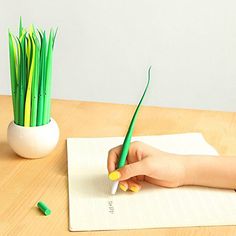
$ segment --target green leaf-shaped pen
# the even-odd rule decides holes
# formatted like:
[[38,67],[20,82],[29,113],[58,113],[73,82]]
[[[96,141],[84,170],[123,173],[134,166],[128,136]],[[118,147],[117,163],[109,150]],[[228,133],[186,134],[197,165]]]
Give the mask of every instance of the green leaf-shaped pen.
[[13,108],[14,114],[14,119],[17,124],[18,120],[18,117],[16,105],[16,93],[17,81],[16,76],[17,78],[16,71],[16,63],[17,65],[15,58],[16,60],[16,52],[14,48],[14,42],[12,34],[9,31],[9,48],[10,66],[11,83],[12,95]]
[[20,71],[19,90],[19,124],[20,126],[24,126],[24,118],[25,102],[26,88],[27,84],[26,79],[26,64],[27,66],[26,60],[25,49],[26,32],[24,32],[21,37],[18,41],[20,46]]
[[[133,132],[135,123],[137,118],[137,115],[141,105],[144,98],[149,85],[150,80],[151,66],[150,66],[148,70],[148,81],[142,96],[136,109],[133,116],[128,130],[123,143],[122,150],[119,161],[118,166],[118,168],[120,168],[124,166],[125,164],[129,149]],[[113,184],[111,193],[114,194],[116,193],[118,187],[119,181],[115,181]]]
[[39,84],[39,92],[37,117],[37,126],[39,126],[43,125],[44,109],[44,97],[46,74],[46,64],[47,46],[47,42],[46,33],[44,30],[43,34],[38,31],[40,35],[41,43],[41,50],[40,61]]

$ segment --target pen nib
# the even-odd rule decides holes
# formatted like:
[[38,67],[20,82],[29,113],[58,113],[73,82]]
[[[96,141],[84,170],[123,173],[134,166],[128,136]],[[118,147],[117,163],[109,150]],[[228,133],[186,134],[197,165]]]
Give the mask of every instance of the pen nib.
[[116,192],[118,187],[119,181],[115,181],[112,186],[111,194],[114,195]]

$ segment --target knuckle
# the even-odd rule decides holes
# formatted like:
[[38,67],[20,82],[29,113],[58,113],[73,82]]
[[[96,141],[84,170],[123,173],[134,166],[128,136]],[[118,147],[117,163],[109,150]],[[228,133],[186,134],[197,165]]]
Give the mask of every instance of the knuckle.
[[120,152],[122,145],[121,145],[114,147],[108,151],[108,156],[111,156],[118,155]]
[[136,141],[132,142],[132,145],[136,147],[140,146],[140,145],[143,143],[139,141]]
[[115,153],[114,148],[110,149],[108,152],[108,156],[111,156]]
[[133,149],[137,151],[141,151],[142,149],[142,147],[143,143],[139,141],[134,141],[134,143],[133,141],[131,145]]

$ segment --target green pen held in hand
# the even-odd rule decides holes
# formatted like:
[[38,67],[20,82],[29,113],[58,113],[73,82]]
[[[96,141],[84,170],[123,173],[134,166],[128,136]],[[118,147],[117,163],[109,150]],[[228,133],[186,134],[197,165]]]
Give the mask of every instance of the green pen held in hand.
[[[129,150],[130,145],[133,132],[138,113],[141,105],[144,98],[149,85],[150,80],[151,66],[150,66],[148,70],[148,81],[143,94],[135,111],[132,119],[128,130],[123,143],[120,158],[118,164],[118,168],[124,167],[126,160]],[[119,181],[115,181],[113,184],[111,193],[114,194],[116,193],[118,187]]]

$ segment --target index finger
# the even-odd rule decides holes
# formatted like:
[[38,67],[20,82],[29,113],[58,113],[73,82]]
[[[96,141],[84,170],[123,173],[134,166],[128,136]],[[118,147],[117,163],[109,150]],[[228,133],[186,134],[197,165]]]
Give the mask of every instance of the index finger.
[[115,170],[119,159],[122,148],[122,145],[120,145],[118,146],[113,148],[108,152],[107,167],[109,173]]

